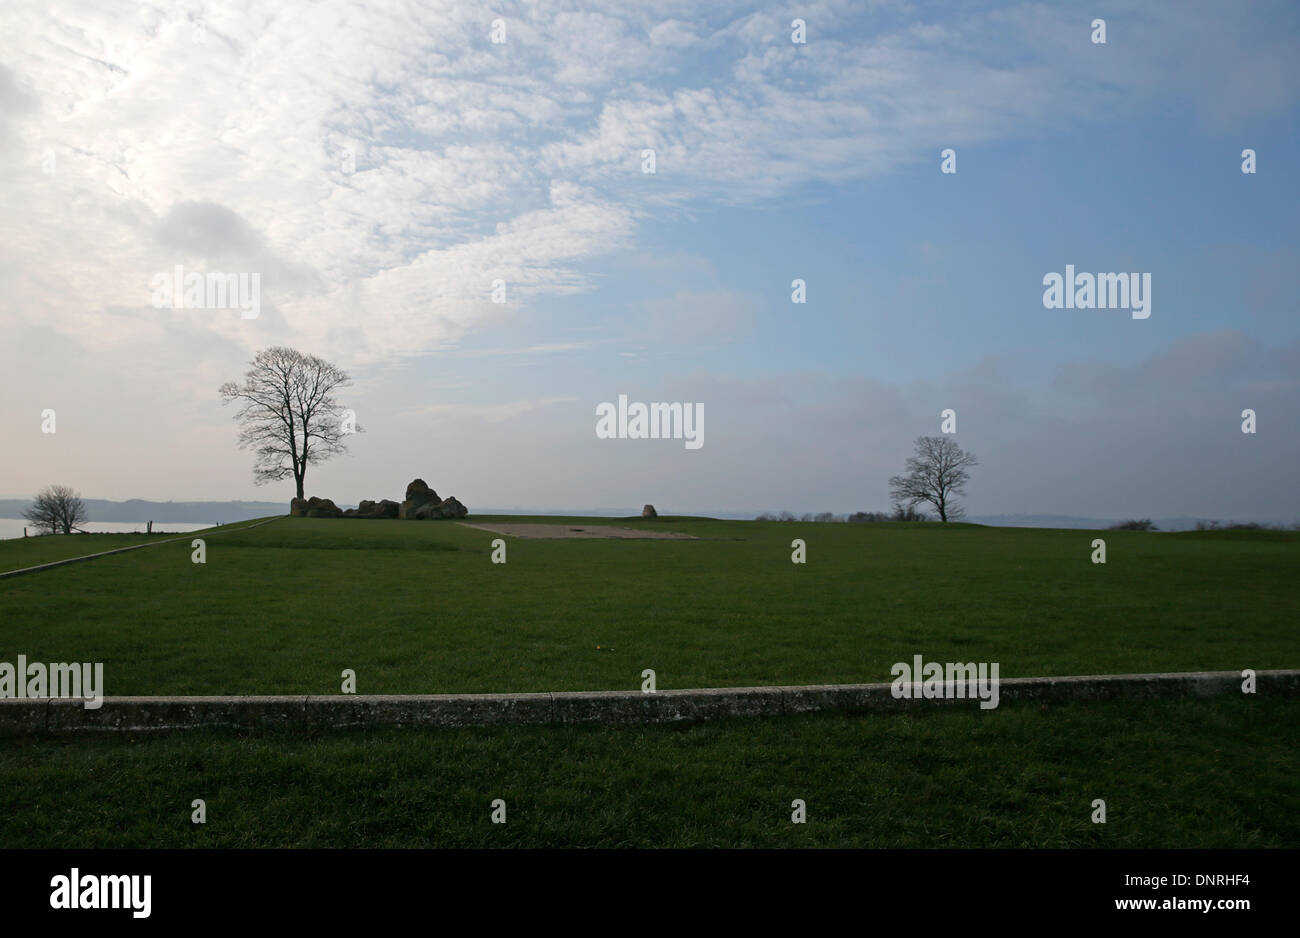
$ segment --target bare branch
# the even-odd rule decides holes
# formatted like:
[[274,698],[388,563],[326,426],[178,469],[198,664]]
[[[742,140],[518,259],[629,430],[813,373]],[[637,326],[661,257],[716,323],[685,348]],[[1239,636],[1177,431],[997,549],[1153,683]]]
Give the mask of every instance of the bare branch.
[[889,481],[891,496],[896,502],[910,508],[921,502],[926,502],[934,506],[942,521],[955,520],[964,515],[963,508],[950,502],[954,494],[964,494],[964,487],[969,478],[968,469],[978,464],[976,457],[964,451],[949,437],[918,437],[915,442],[916,455],[907,460],[905,474],[892,477]]
[[286,347],[272,347],[258,352],[242,384],[227,382],[218,389],[224,403],[241,402],[234,418],[240,423],[239,446],[254,451],[254,480],[259,485],[293,476],[298,498],[303,498],[306,468],[346,451],[340,417],[342,409],[333,392],[352,383],[350,377],[337,367],[317,357]]
[[42,490],[35,498],[32,507],[24,511],[24,517],[40,530],[50,534],[62,533],[69,534],[88,520],[88,512],[82,499],[71,487],[55,485]]

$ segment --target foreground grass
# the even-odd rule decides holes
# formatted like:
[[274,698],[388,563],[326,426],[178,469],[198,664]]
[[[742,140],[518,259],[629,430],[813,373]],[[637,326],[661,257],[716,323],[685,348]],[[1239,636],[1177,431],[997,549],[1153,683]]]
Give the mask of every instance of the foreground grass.
[[[359,731],[312,736],[199,732],[171,736],[8,740],[0,750],[0,847],[1088,847],[1173,848],[1291,847],[1300,841],[1300,789],[1295,782],[1300,748],[1300,700],[1232,697],[1190,701],[1123,702],[930,711],[888,716],[820,714],[678,726]],[[507,824],[490,824],[490,803],[498,797],[507,801]],[[191,824],[191,801],[206,800],[207,824]],[[807,802],[807,824],[791,824],[791,801]],[[1107,824],[1091,823],[1092,800],[1107,803]]]
[[[691,520],[628,523],[695,534],[699,540],[507,540],[508,563],[490,563],[492,534],[449,522],[360,521],[283,518],[250,530],[222,526],[208,537],[206,565],[191,564],[190,539],[0,583],[0,661],[101,661],[108,694],[339,693],[341,670],[355,669],[359,694],[639,689],[642,669],[654,668],[660,688],[889,681],[891,664],[921,654],[929,661],[999,661],[1002,676],[1295,667],[1300,663],[1299,533],[1219,532],[1183,535],[1107,531],[1108,564],[1089,562],[1095,532],[988,528],[970,525],[819,525]],[[794,537],[807,540],[807,565],[789,562]]]

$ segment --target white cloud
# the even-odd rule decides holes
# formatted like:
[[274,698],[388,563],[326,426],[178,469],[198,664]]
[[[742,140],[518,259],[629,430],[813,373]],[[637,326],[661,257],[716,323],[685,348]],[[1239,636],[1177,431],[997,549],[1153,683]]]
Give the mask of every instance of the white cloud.
[[[480,357],[557,359],[580,347],[538,323],[526,339],[507,328],[530,311],[594,287],[593,261],[633,246],[650,226],[699,206],[769,204],[807,183],[849,184],[936,156],[938,148],[1017,138],[1136,112],[1151,101],[1189,105],[1216,127],[1293,106],[1300,74],[1290,66],[1294,32],[1207,5],[1188,17],[1183,2],[1152,4],[1113,23],[1107,48],[1086,42],[1086,20],[1048,3],[956,11],[939,23],[910,3],[807,2],[798,13],[810,24],[807,46],[791,44],[787,7],[672,0],[649,10],[610,0],[580,11],[567,2],[525,8],[444,2],[189,0],[114,5],[95,0],[6,0],[0,15],[0,333],[6,401],[79,400],[83,427],[132,428],[165,446],[215,433],[230,441],[229,417],[200,409],[253,349],[277,343],[297,344],[373,376],[424,353],[455,348],[478,330],[506,334]],[[701,269],[669,259],[662,300],[627,295],[623,312],[716,341],[744,333],[750,316],[745,295]],[[248,270],[264,274],[262,317],[248,322],[229,311],[152,309],[149,279],[179,263],[189,270]],[[569,399],[507,391],[517,402],[424,413],[500,421]],[[602,331],[623,350],[607,358],[638,370],[650,356],[631,325]],[[789,416],[850,430],[861,412],[811,405]],[[242,454],[205,463],[196,490],[247,472]],[[1281,254],[1248,300],[1273,304],[1289,268]],[[711,472],[719,496],[729,494],[737,465],[723,461]],[[138,452],[118,452],[119,479],[135,480]],[[58,466],[31,448],[32,482]],[[490,43],[490,20],[507,18],[508,42]],[[640,150],[656,149],[657,175],[640,172]],[[596,464],[574,467],[572,478],[611,472]],[[1177,57],[1191,47],[1201,56],[1199,73]],[[490,302],[496,279],[507,283],[507,303]],[[846,464],[860,452],[826,444]],[[725,437],[712,429],[706,465]],[[31,422],[7,425],[15,440]],[[163,488],[167,467],[146,482]],[[753,447],[773,439],[754,429]]]
[[693,45],[699,41],[698,36],[690,24],[674,19],[668,19],[655,25],[650,30],[648,35],[652,45],[680,49]]
[[[444,347],[503,314],[482,301],[488,283],[499,276],[517,287],[516,302],[590,288],[584,265],[631,240],[641,219],[665,204],[763,201],[808,181],[845,182],[932,156],[935,143],[974,143],[1086,117],[1130,101],[1141,86],[1169,87],[1186,73],[1152,42],[1139,58],[1081,41],[1075,19],[1048,5],[959,13],[943,24],[918,23],[908,5],[809,4],[810,43],[791,44],[784,8],[753,12],[736,3],[701,13],[688,3],[668,4],[660,21],[644,10],[543,8],[507,13],[508,42],[491,44],[489,12],[474,5],[396,3],[382,10],[350,0],[267,6],[247,0],[109,8],[90,0],[50,8],[40,0],[10,0],[0,41],[0,140],[12,166],[0,180],[0,234],[13,255],[2,270],[5,319],[66,330],[109,348],[160,337],[165,319],[142,307],[151,275],[179,263],[198,270],[221,259],[211,243],[175,237],[187,205],[203,204],[232,221],[237,261],[266,273],[270,314],[256,329],[231,317],[188,318],[190,326],[249,347],[295,340],[370,361]],[[1237,24],[1206,52],[1223,65],[1243,59],[1276,62],[1286,47]],[[1176,7],[1158,6],[1135,18],[1130,28],[1147,37],[1172,25]],[[1295,77],[1270,86],[1257,108],[1282,108],[1296,97]],[[644,178],[638,156],[646,145],[657,150],[658,174]],[[101,330],[103,308],[139,311]],[[47,149],[58,157],[53,175],[39,165]],[[1222,118],[1222,95],[1206,106]]]
[[404,410],[398,416],[420,417],[427,416],[474,422],[481,421],[494,424],[513,419],[556,404],[577,401],[576,397],[566,396],[534,400],[525,400],[492,404],[439,404],[425,405]]

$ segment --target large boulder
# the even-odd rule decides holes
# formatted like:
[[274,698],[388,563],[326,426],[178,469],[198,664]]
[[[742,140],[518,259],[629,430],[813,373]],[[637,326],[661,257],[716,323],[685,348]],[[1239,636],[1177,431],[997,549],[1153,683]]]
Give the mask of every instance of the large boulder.
[[306,501],[305,516],[313,518],[335,518],[342,517],[343,513],[331,499],[312,497]]
[[450,518],[465,518],[468,514],[468,509],[454,497],[450,497],[437,503],[430,502],[418,506],[410,516],[416,520],[434,520]]
[[432,489],[421,479],[417,478],[407,485],[405,493],[405,500],[410,501],[432,501],[436,502],[440,500],[436,492]]
[[345,511],[345,516],[369,519],[397,518],[400,506],[396,501],[385,499],[378,502],[367,500],[362,500],[353,514],[349,515]]
[[417,509],[425,505],[432,504],[437,505],[440,500],[436,492],[429,487],[423,480],[417,478],[407,486],[404,500],[399,507],[398,517],[404,519],[415,518]]
[[438,507],[442,518],[465,518],[468,514],[468,509],[453,496],[451,496],[441,502]]
[[342,517],[344,513],[329,499],[314,497],[305,500],[295,497],[290,503],[290,515],[296,517]]
[[658,517],[656,510],[652,504],[645,504],[641,514],[642,519],[652,519]]

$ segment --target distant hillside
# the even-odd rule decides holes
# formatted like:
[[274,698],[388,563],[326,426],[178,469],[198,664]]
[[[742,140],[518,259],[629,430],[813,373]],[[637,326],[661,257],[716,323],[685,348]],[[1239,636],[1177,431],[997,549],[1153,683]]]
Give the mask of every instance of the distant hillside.
[[[974,523],[993,526],[1099,530],[1107,528],[1119,519],[1112,520],[1062,515],[1034,514],[1002,514],[985,516],[970,516],[964,519]],[[1163,524],[1156,522],[1163,530]]]
[[[1014,515],[972,516],[964,519],[975,523],[992,526],[1105,530],[1125,519],[1101,519],[1072,516],[1022,514]],[[1194,530],[1199,520],[1212,520],[1213,516],[1157,518],[1150,519],[1158,530],[1167,532]],[[1259,520],[1251,518],[1219,518],[1221,525],[1233,521],[1241,522]]]
[[[117,501],[98,499],[84,499],[91,522],[146,522],[226,523],[288,513],[287,503],[238,501],[222,502],[159,502],[136,499]],[[30,499],[0,499],[0,517],[18,519],[31,505]]]

